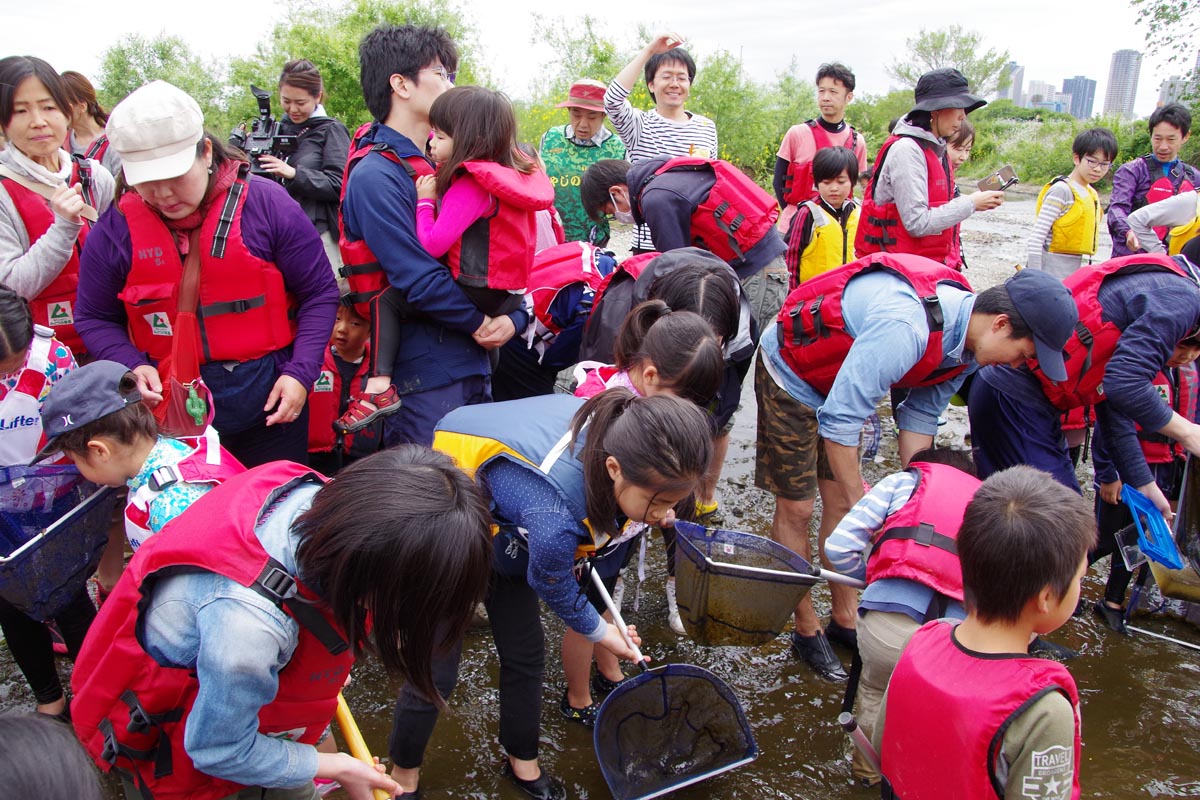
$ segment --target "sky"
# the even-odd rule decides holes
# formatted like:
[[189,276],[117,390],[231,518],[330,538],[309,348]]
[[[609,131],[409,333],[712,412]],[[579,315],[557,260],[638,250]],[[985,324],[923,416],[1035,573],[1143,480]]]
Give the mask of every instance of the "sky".
[[[601,30],[623,46],[633,45],[638,25],[681,34],[692,52],[702,55],[723,49],[740,56],[750,77],[768,83],[795,58],[802,73],[813,72],[824,61],[841,60],[856,72],[859,93],[880,94],[894,87],[884,68],[905,53],[905,40],[925,30],[957,24],[982,34],[987,47],[1009,51],[1010,58],[1025,67],[1025,85],[1035,79],[1061,86],[1062,79],[1081,74],[1098,81],[1094,111],[1101,111],[1112,52],[1125,47],[1145,52],[1145,35],[1128,0],[1093,0],[1085,6],[1041,0],[1007,0],[1002,4],[957,0],[936,13],[914,0],[844,0],[832,3],[762,0],[755,4],[713,0],[655,0],[607,0],[592,5]],[[43,57],[59,70],[75,69],[95,78],[103,51],[129,32],[151,37],[161,32],[180,36],[201,56],[212,58],[251,54],[287,7],[278,0],[205,0],[200,3],[154,3],[143,0],[62,0],[44,5],[23,0],[0,0],[0,55],[31,54]],[[458,5],[480,32],[481,52],[501,88],[516,98],[530,93],[546,63],[553,60],[553,42],[532,42],[532,14],[561,20],[564,32],[586,12],[588,5],[557,0],[458,0]],[[1144,54],[1135,109],[1140,116],[1153,111],[1162,79],[1186,71],[1196,56],[1191,51],[1175,66]],[[740,8],[754,8],[749,14],[736,13]]]

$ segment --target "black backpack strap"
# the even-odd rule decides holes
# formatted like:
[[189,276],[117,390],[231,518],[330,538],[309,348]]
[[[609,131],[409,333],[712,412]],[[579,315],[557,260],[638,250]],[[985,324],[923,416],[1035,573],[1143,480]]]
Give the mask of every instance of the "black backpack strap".
[[290,574],[282,564],[273,558],[268,557],[266,564],[250,588],[270,600],[279,607],[284,609],[304,628],[317,638],[330,654],[337,655],[346,651],[350,646],[317,609],[315,606],[298,596],[296,579]]

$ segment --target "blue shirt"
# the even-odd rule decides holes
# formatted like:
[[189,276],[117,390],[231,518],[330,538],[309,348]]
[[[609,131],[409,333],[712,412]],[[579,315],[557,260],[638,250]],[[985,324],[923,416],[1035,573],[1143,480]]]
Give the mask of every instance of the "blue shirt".
[[[317,770],[316,748],[258,733],[258,711],[273,700],[277,692],[279,671],[290,661],[299,640],[299,626],[288,614],[262,595],[227,578],[206,571],[166,576],[156,584],[142,622],[145,651],[161,664],[195,670],[200,687],[185,726],[184,745],[196,768],[209,775],[245,785],[273,788],[299,787],[311,782]],[[291,531],[292,521],[309,507],[318,486],[302,484],[282,497],[255,531],[264,549],[292,574],[297,572],[295,553],[299,540]]]
[[[840,445],[856,447],[859,443],[862,426],[888,392],[923,357],[930,333],[925,311],[913,287],[898,276],[879,271],[856,276],[848,282],[841,298],[846,330],[855,340],[835,379],[828,396],[824,396],[793,372],[780,353],[776,326],[770,326],[759,341],[770,374],[794,399],[817,411],[820,436]],[[945,318],[942,344],[944,357],[938,368],[968,365],[968,370],[952,379],[930,386],[914,388],[895,412],[900,429],[931,436],[937,433],[937,420],[964,379],[976,367],[973,354],[965,349],[966,334],[976,295],[945,283],[938,285],[936,292]]]
[[[487,353],[470,337],[483,323],[484,317],[454,280],[448,268],[431,256],[417,239],[415,218],[416,186],[403,167],[379,153],[370,153],[357,164],[347,182],[342,209],[347,238],[364,241],[377,257],[392,286],[399,290],[421,314],[404,322],[392,376],[399,393],[406,394],[439,388],[473,376],[490,374]],[[374,141],[387,144],[402,158],[424,155],[406,136],[380,123],[374,130]],[[521,317],[517,330],[524,329],[524,312]]]

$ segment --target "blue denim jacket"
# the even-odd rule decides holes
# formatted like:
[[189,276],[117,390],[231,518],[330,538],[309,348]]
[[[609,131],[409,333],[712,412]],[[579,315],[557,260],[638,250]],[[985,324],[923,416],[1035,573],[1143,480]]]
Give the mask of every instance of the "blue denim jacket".
[[[930,332],[923,307],[912,286],[897,276],[881,271],[857,276],[848,283],[841,299],[846,330],[855,340],[839,371],[828,396],[824,396],[792,371],[780,354],[776,325],[764,332],[759,344],[768,368],[777,383],[795,399],[817,411],[820,437],[851,448],[858,445],[863,424],[890,389],[923,357]],[[901,429],[927,435],[936,435],[938,418],[968,373],[976,369],[973,354],[965,350],[965,338],[976,295],[944,283],[936,288],[945,319],[942,368],[968,364],[968,371],[950,381],[914,389],[895,412]]]
[[[297,645],[300,627],[290,616],[263,596],[224,577],[211,573],[189,573],[165,577],[154,587],[151,602],[143,618],[142,638],[147,651],[159,664],[195,670],[200,688],[185,727],[184,745],[196,768],[207,774],[245,785],[272,788],[298,787],[312,781],[317,772],[317,753],[314,747],[258,734],[258,710],[275,699],[279,671],[289,662]],[[291,522],[308,508],[318,487],[304,484],[280,498],[255,532],[267,552],[295,575],[297,538],[291,531]]]

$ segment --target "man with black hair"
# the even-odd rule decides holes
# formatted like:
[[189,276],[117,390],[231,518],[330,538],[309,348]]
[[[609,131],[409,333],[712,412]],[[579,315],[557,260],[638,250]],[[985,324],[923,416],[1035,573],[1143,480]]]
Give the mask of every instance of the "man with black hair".
[[[635,163],[662,156],[689,156],[703,158],[716,158],[718,154],[717,130],[712,120],[684,109],[696,74],[696,66],[690,54],[682,48],[683,37],[676,33],[661,33],[652,39],[620,72],[609,85],[604,96],[604,109],[626,148],[628,161]],[[640,74],[656,107],[648,111],[635,110],[628,101]],[[633,246],[634,253],[655,251],[649,224],[639,224]]]
[[[490,401],[489,364],[486,349],[498,348],[529,321],[523,310],[492,319],[479,311],[445,266],[429,255],[417,237],[415,175],[433,173],[433,165],[424,155],[430,132],[428,113],[434,99],[453,86],[459,51],[444,29],[417,25],[381,25],[363,37],[359,52],[363,95],[375,122],[362,141],[380,146],[361,159],[348,177],[342,209],[346,240],[365,242],[383,269],[391,285],[404,292],[415,313],[407,320],[392,374],[402,408],[384,419],[383,445],[387,447],[406,442],[430,446],[436,422],[455,407]],[[409,796],[417,796],[420,765],[438,715],[436,706],[406,683],[397,701],[395,732],[390,741],[391,775]],[[458,653],[434,658],[434,682],[443,697],[450,694],[456,682]],[[531,785],[545,778],[533,761],[517,765],[517,779]]]
[[[818,539],[821,548],[837,523],[863,495],[858,449],[863,424],[892,386],[912,387],[907,399],[895,410],[902,464],[932,444],[938,418],[969,372],[984,364],[1021,364],[1036,353],[1053,369],[1052,360],[1061,350],[1076,323],[1070,295],[1059,281],[1040,271],[1026,270],[976,296],[957,272],[930,260],[912,255],[878,254],[819,275],[791,292],[776,324],[763,332],[755,376],[758,428],[755,486],[776,495],[772,538],[807,558],[811,551],[809,528],[818,492],[823,506]],[[832,620],[824,629],[807,595],[796,608],[792,651],[828,681],[845,681],[847,676],[825,636],[850,648],[856,646],[856,591],[844,585],[831,584]]]
[[781,233],[787,231],[792,217],[797,211],[799,204],[817,197],[812,171],[812,160],[819,150],[834,147],[846,148],[854,154],[859,172],[865,171],[867,163],[865,138],[845,121],[845,107],[853,100],[856,81],[854,73],[842,63],[822,63],[816,74],[817,99],[820,112],[819,117],[791,127],[784,136],[779,147],[774,171],[773,188],[782,210],[778,226]]
[[1052,474],[1057,481],[1079,493],[1080,487],[1061,427],[1062,412],[1092,404],[1107,455],[1121,481],[1143,492],[1169,519],[1171,512],[1167,499],[1155,481],[1139,443],[1136,425],[1174,440],[1191,453],[1200,453],[1200,427],[1173,410],[1153,383],[1159,372],[1194,361],[1200,353],[1200,292],[1197,269],[1182,256],[1134,255],[1082,267],[1063,282],[1072,295],[1079,322],[1065,344],[1066,354],[1057,356],[1057,375],[1039,360],[1026,367],[992,366],[981,370],[971,387],[968,402],[975,459],[981,477],[1023,463]]
[[[1179,159],[1180,151],[1190,136],[1191,115],[1187,108],[1178,103],[1171,103],[1155,110],[1148,120],[1152,152],[1122,165],[1113,176],[1113,186],[1107,213],[1107,222],[1112,240],[1112,256],[1117,257],[1148,249],[1131,230],[1128,218],[1131,213],[1145,206],[1200,187],[1200,171]],[[1161,241],[1166,235],[1168,228],[1159,228],[1155,231]]]

